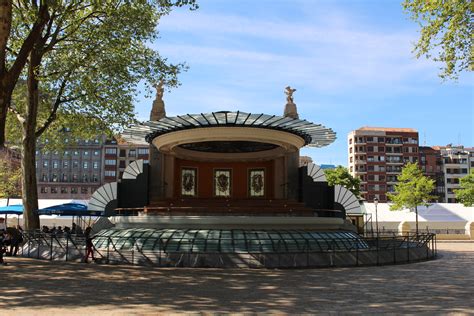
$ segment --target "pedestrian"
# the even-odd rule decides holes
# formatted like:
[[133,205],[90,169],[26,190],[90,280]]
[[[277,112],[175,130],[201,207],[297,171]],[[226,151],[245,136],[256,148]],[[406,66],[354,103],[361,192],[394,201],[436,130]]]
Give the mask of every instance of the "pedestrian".
[[4,235],[3,231],[0,231],[0,264],[3,265],[7,265],[7,264],[4,260],[4,255],[6,252],[6,247],[4,243]]
[[93,240],[92,231],[91,227],[87,227],[85,231],[84,231],[86,246],[86,254],[84,260],[85,263],[88,263],[88,259],[90,255],[92,259],[94,261],[95,261],[94,250],[94,248],[92,240]]

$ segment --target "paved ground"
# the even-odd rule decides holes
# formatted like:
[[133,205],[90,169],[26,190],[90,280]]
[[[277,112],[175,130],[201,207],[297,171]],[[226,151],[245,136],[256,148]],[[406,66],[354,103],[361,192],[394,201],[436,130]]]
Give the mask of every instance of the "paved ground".
[[474,243],[438,243],[442,258],[434,261],[405,265],[359,268],[291,270],[237,270],[156,268],[53,262],[19,258],[9,259],[11,265],[0,268],[0,315],[89,315],[96,314],[105,315],[154,314],[158,312],[177,313],[217,312],[260,313],[284,313],[288,314],[303,313],[383,313],[470,314],[474,314]]

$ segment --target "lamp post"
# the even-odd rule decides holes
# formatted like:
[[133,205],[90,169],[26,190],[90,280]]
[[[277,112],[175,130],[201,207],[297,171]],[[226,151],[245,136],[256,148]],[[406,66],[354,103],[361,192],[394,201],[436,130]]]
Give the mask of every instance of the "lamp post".
[[374,198],[375,211],[376,221],[376,228],[377,238],[379,237],[379,233],[378,220],[378,208],[377,210],[378,204],[378,198]]

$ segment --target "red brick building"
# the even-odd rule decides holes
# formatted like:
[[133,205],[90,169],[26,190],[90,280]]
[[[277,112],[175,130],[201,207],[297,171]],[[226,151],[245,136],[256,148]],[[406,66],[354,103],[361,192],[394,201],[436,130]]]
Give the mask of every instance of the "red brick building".
[[387,202],[387,192],[392,192],[397,181],[397,177],[401,172],[402,166],[408,162],[417,162],[419,157],[418,148],[418,132],[410,128],[363,127],[349,133],[348,137],[349,159],[348,163],[349,171],[352,175],[361,179],[361,196],[368,201],[372,201],[376,198],[381,202]]

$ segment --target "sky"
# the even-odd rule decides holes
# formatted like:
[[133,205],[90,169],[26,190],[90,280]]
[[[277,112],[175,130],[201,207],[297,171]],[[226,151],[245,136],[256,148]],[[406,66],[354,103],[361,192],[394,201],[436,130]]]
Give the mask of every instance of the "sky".
[[[424,59],[416,59],[411,50],[419,35],[419,26],[402,11],[401,0],[334,1],[298,0],[243,0],[235,1],[213,0],[198,0],[200,8],[196,12],[181,7],[161,19],[159,27],[160,38],[150,44],[172,63],[186,62],[190,69],[178,77],[182,85],[164,94],[167,116],[227,110],[282,115],[286,101],[284,89],[288,85],[298,90],[293,95],[301,118],[332,128],[337,134],[337,140],[325,148],[303,148],[300,154],[311,156],[316,164],[334,164],[347,166],[347,134],[352,130],[365,126],[400,127],[419,130],[420,145],[462,144],[472,148],[474,135],[474,78],[472,74],[463,74],[458,81],[443,82],[438,76],[440,64]],[[139,119],[147,120],[154,97],[146,98],[143,93],[136,101],[136,109]]]

